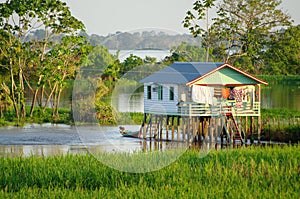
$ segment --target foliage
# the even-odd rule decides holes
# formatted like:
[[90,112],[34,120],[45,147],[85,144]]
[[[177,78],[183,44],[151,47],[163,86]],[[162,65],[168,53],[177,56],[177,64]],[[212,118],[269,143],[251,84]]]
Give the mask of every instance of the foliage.
[[[299,175],[299,168],[300,154],[299,145],[293,146],[255,147],[216,151],[211,151],[206,157],[200,158],[198,151],[188,151],[172,164],[158,171],[141,174],[132,174],[114,170],[102,164],[91,155],[74,155],[47,157],[30,157],[0,158],[0,170],[2,174],[0,180],[0,198],[49,198],[49,196],[56,198],[275,198],[299,198],[300,194]],[[136,155],[116,154],[104,154],[101,155],[109,157],[113,160],[120,162],[125,158],[128,162]],[[160,158],[163,153],[176,153],[172,151],[156,153],[155,158]],[[148,155],[144,153],[139,155]]]
[[299,53],[300,45],[300,25],[297,26],[292,26],[285,30],[280,30],[275,34],[271,35],[271,42],[267,49],[264,53],[262,58],[264,61],[265,68],[264,69],[265,74],[269,74],[271,73],[275,75],[300,75],[300,51]]
[[229,62],[236,66],[241,67],[248,72],[258,74],[263,71],[261,57],[262,51],[268,46],[271,38],[272,31],[285,26],[289,26],[291,21],[289,16],[280,9],[281,0],[222,0],[220,4],[217,8],[217,17],[212,19],[212,25],[205,32],[199,22],[205,17],[205,10],[214,6],[214,1],[196,1],[194,4],[195,15],[189,10],[184,21],[184,27],[189,28],[189,29],[193,35],[200,35],[202,34],[207,43],[212,47],[216,57],[221,59],[225,62]]
[[[75,36],[76,31],[85,29],[83,23],[72,16],[69,9],[64,2],[57,0],[42,0],[38,1],[34,0],[20,1],[12,0],[8,0],[0,5],[0,37],[1,39],[0,48],[2,56],[0,58],[2,74],[8,75],[10,81],[4,81],[0,78],[2,88],[9,88],[9,90],[4,90],[9,97],[14,108],[17,120],[20,121],[26,116],[25,105],[25,87],[33,93],[33,97],[30,114],[32,116],[36,102],[37,97],[40,91],[40,106],[43,99],[47,94],[46,107],[49,101],[53,97],[55,104],[54,109],[52,113],[53,117],[58,117],[58,108],[60,95],[65,79],[74,76],[76,66],[81,63],[81,59],[87,51],[84,51],[81,47],[85,44],[80,37]],[[30,32],[35,30],[40,27],[44,28],[44,35],[40,40],[26,41],[26,37]],[[61,43],[57,44],[49,41],[50,37],[56,34],[66,34],[67,36],[63,38]],[[46,93],[46,86],[50,93]]]
[[21,126],[25,124],[26,123],[36,123],[40,124],[45,123],[54,123],[59,124],[57,123],[69,124],[69,125],[73,124],[73,119],[71,116],[71,111],[68,109],[60,109],[58,110],[60,117],[58,118],[53,118],[52,115],[52,109],[47,107],[44,111],[42,108],[36,108],[33,113],[32,116],[29,116],[30,108],[31,107],[27,106],[26,109],[27,116],[20,121],[15,120],[15,114],[14,110],[9,110],[3,111],[3,118],[0,119],[0,126]]
[[274,109],[262,109],[261,111],[262,123],[262,140],[271,141],[286,142],[286,143],[290,142],[295,143],[299,142],[300,138],[300,111],[294,110],[290,110],[282,108],[277,108],[279,109],[272,108]]
[[206,59],[206,50],[203,48],[197,46],[193,46],[189,45],[188,44],[183,42],[181,45],[172,48],[170,52],[172,53],[171,56],[169,56],[164,59],[164,63],[165,65],[169,65],[176,61],[177,62],[204,62]]
[[[206,56],[205,61],[208,62],[209,60],[210,49],[212,41],[211,42],[211,37],[209,21],[209,11],[211,8],[215,6],[215,1],[217,0],[198,0],[196,1],[195,1],[193,5],[194,5],[193,10],[196,12],[194,13],[191,11],[187,11],[186,16],[183,22],[184,27],[189,29],[189,30],[194,37],[201,36],[203,45],[204,46],[206,47]],[[199,23],[204,21],[205,23],[206,29],[199,25]]]
[[295,110],[291,110],[283,108],[274,108],[270,109],[261,109],[262,118],[263,117],[267,118],[271,117],[275,117],[286,118],[299,117],[300,119],[300,111]]
[[144,117],[144,114],[143,113],[131,112],[127,112],[129,113],[123,112],[125,113],[119,113],[118,117],[116,117],[117,123],[119,124],[123,124],[130,125],[128,124],[135,125],[141,125],[143,121]]

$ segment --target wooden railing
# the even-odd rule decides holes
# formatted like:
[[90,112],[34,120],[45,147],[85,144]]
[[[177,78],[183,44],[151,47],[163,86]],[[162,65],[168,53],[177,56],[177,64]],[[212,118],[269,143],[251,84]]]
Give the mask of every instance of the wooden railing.
[[178,105],[178,114],[184,116],[216,116],[229,114],[229,113],[235,116],[259,116],[260,114],[260,102],[256,102],[252,103],[245,102],[240,104],[236,104],[235,102],[225,102],[219,103],[215,105],[210,105],[200,104],[192,102],[185,102]]

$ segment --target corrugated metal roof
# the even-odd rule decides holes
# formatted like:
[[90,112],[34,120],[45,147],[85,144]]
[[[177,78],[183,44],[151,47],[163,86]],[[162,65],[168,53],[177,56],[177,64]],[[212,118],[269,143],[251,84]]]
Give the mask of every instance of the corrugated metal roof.
[[171,65],[161,70],[156,72],[140,81],[142,83],[146,83],[151,82],[165,84],[169,83],[184,84],[193,80],[211,71],[224,64],[223,62],[176,62]]

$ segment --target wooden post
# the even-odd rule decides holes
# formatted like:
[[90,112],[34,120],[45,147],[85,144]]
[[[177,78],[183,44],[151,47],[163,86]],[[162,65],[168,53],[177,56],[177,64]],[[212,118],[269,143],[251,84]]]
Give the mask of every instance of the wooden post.
[[200,145],[201,142],[201,137],[203,133],[202,118],[203,117],[199,117],[198,120],[199,121],[198,128],[198,141]]
[[186,118],[184,117],[182,117],[183,125],[183,130],[182,137],[183,141],[185,141],[186,127]]
[[187,139],[189,144],[190,140],[190,136],[191,132],[190,133],[191,129],[191,123],[190,125],[191,121],[191,116],[188,116],[190,117],[186,120],[188,121],[187,124]]
[[166,121],[166,137],[167,141],[168,139],[169,135],[168,137],[169,125],[169,117],[167,114]]
[[205,141],[207,141],[208,135],[208,121],[207,120],[209,119],[205,118],[204,119],[204,137]]
[[246,136],[246,138],[249,132],[248,123],[248,116],[246,116],[245,121],[245,129],[246,133],[245,131]]
[[180,119],[181,119],[178,115],[177,118],[177,141],[181,140],[180,139]]
[[158,117],[159,116],[155,115],[155,126],[156,126],[154,135],[155,139],[158,139],[158,133],[159,129],[158,131],[159,127],[158,121]]
[[172,141],[174,141],[174,133],[175,129],[174,124],[174,116],[172,116],[172,124],[171,122],[172,126]]
[[252,145],[254,142],[254,134],[253,136],[254,130],[254,118],[252,115],[251,117],[250,120],[251,118],[250,123],[250,132],[251,136],[250,134],[251,138],[250,139]]
[[209,121],[209,132],[210,136],[209,134],[210,142],[211,143],[213,143],[214,135],[213,136],[214,130],[214,124],[213,126],[214,122],[213,118],[210,118]]
[[162,140],[162,136],[163,124],[163,116],[160,116],[160,123],[159,121],[160,125],[159,123],[160,127],[159,132],[160,136],[159,134],[160,137],[160,140]]
[[260,143],[261,129],[261,118],[259,115],[258,120],[258,143]]
[[221,119],[219,116],[217,119],[217,130],[216,137],[216,141],[217,143],[217,138],[220,137],[221,137],[222,132],[222,128]]
[[[259,109],[258,124],[258,143],[260,143],[261,128],[261,122],[260,111]],[[259,83],[258,86],[258,101],[261,102],[261,87]]]
[[[149,131],[150,137],[150,142],[152,139],[152,135],[153,137],[152,132],[152,119],[153,115],[151,113],[150,116],[150,123],[149,121],[150,127],[149,126],[150,130],[149,129],[150,133]],[[151,147],[150,149],[151,152]],[[151,146],[151,142],[150,145]]]
[[142,126],[143,128],[143,137],[145,140],[147,135],[146,128],[146,124],[145,126],[146,123],[147,115],[148,114],[144,113],[144,118]]

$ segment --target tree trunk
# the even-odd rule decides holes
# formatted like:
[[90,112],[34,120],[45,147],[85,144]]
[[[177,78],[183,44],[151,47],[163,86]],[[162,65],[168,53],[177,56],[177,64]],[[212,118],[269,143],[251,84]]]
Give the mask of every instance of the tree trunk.
[[53,94],[57,86],[57,83],[55,83],[54,86],[51,91],[48,97],[44,106],[43,111],[45,111],[50,101],[53,96]]
[[63,90],[61,86],[59,89],[56,97],[57,97],[56,101],[56,105],[55,110],[56,108],[55,113],[56,114],[55,117],[58,118],[59,118],[59,113],[58,113],[60,101],[60,98],[62,90]]
[[10,89],[11,97],[13,104],[13,105],[18,122],[19,120],[19,112],[18,105],[16,100],[15,91],[15,83],[14,79],[12,59],[10,59],[10,67],[11,83],[11,87]]
[[30,117],[32,117],[33,114],[36,101],[37,95],[39,91],[39,89],[37,88],[34,93],[31,105],[30,113]]

